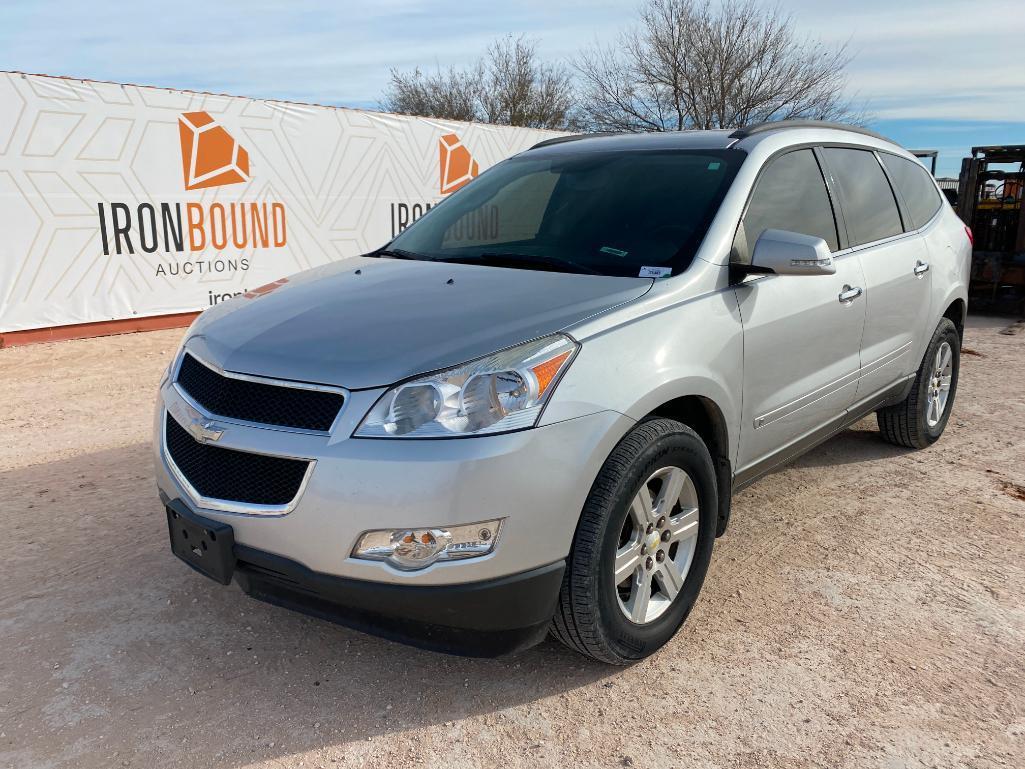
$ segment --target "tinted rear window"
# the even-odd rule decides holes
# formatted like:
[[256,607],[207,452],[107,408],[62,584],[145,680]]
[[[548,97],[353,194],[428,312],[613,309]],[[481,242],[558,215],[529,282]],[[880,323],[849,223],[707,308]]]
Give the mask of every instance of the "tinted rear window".
[[851,247],[887,238],[903,232],[898,208],[892,189],[875,155],[872,151],[845,148],[827,147],[824,151],[829,169],[843,196],[845,220]]
[[936,213],[942,205],[940,195],[925,168],[918,162],[886,153],[881,153],[881,158],[903,199],[910,220],[908,229],[917,229],[925,225]]

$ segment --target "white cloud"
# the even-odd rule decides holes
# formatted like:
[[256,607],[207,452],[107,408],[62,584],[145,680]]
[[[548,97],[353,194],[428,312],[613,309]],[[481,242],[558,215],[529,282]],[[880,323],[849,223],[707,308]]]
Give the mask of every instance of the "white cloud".
[[[471,60],[497,35],[524,33],[541,39],[542,54],[565,58],[594,40],[614,42],[620,30],[634,22],[638,0],[563,1],[507,0],[501,3],[472,3],[465,0],[376,0],[372,2],[215,2],[192,0],[170,3],[137,0],[129,6],[72,0],[6,0],[0,7],[0,69],[12,69],[331,103],[375,104],[386,84],[390,67],[462,65]],[[879,119],[917,118],[928,119],[1025,120],[1025,70],[1020,56],[1025,35],[1024,0],[910,0],[863,0],[857,4],[803,0],[781,0],[801,32],[835,44],[848,43],[855,56],[849,70],[851,93]]]
[[835,44],[847,43],[855,57],[849,68],[851,89],[867,102],[869,111],[880,118],[970,119],[975,120],[1025,120],[1025,67],[1021,62],[1022,41],[1025,37],[1025,4],[1020,0],[893,2],[870,0],[853,5],[791,0],[786,4],[800,30]]

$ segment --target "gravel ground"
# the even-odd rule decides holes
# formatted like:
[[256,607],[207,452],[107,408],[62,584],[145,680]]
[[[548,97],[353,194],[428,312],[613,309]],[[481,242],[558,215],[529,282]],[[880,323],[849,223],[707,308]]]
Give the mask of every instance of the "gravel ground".
[[884,444],[868,420],[737,496],[730,531],[718,542],[703,594],[681,634],[655,657],[624,670],[591,664],[550,641],[511,659],[469,660],[424,653],[264,605],[194,574],[172,557],[151,471],[149,424],[156,382],[182,332],[161,332],[0,350],[0,762],[0,767],[450,767],[621,766],[648,767],[1023,767],[1025,758],[1025,333],[999,334],[1008,321],[975,317],[969,325],[958,403],[944,439],[928,450],[910,453]]

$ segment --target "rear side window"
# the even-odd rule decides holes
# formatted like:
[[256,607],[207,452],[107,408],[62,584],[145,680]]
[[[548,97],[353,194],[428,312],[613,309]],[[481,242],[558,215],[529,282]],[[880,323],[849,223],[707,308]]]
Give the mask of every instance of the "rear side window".
[[826,147],[824,151],[829,169],[843,196],[845,220],[851,247],[901,234],[903,230],[895,197],[887,179],[874,153],[870,151],[844,148]]
[[940,195],[926,170],[920,163],[886,153],[880,153],[885,166],[904,201],[910,221],[908,229],[917,229],[925,225],[936,213],[942,205]]
[[837,229],[826,185],[814,153],[811,149],[802,149],[785,154],[772,161],[759,177],[734,245],[733,262],[749,263],[757,238],[767,229],[778,229],[819,237],[825,240],[833,252],[838,249]]

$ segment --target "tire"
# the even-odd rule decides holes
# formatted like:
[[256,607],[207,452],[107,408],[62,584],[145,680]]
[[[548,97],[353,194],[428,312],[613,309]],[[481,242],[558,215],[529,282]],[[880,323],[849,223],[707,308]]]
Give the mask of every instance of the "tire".
[[[900,403],[879,409],[876,413],[879,427],[883,439],[894,445],[916,449],[922,449],[932,444],[942,435],[953,407],[958,382],[960,351],[960,338],[955,326],[949,319],[943,317],[933,335],[908,396]],[[942,359],[945,348],[950,354],[950,373],[945,377],[940,386],[941,392],[944,385],[948,387],[938,419],[934,410],[937,402],[936,378],[937,362]]]
[[[626,665],[649,656],[671,639],[689,614],[701,588],[710,561],[716,533],[717,495],[715,467],[705,444],[692,429],[679,422],[660,418],[640,423],[617,445],[596,477],[584,506],[567,563],[556,612],[550,630],[556,639],[577,652],[608,664]],[[648,530],[637,525],[643,505],[642,485],[650,496]],[[617,586],[616,569],[631,576]],[[638,623],[627,617],[627,612],[643,619]],[[635,554],[637,566],[626,572]],[[675,493],[678,501],[666,502]],[[681,481],[679,470],[688,477]]]

